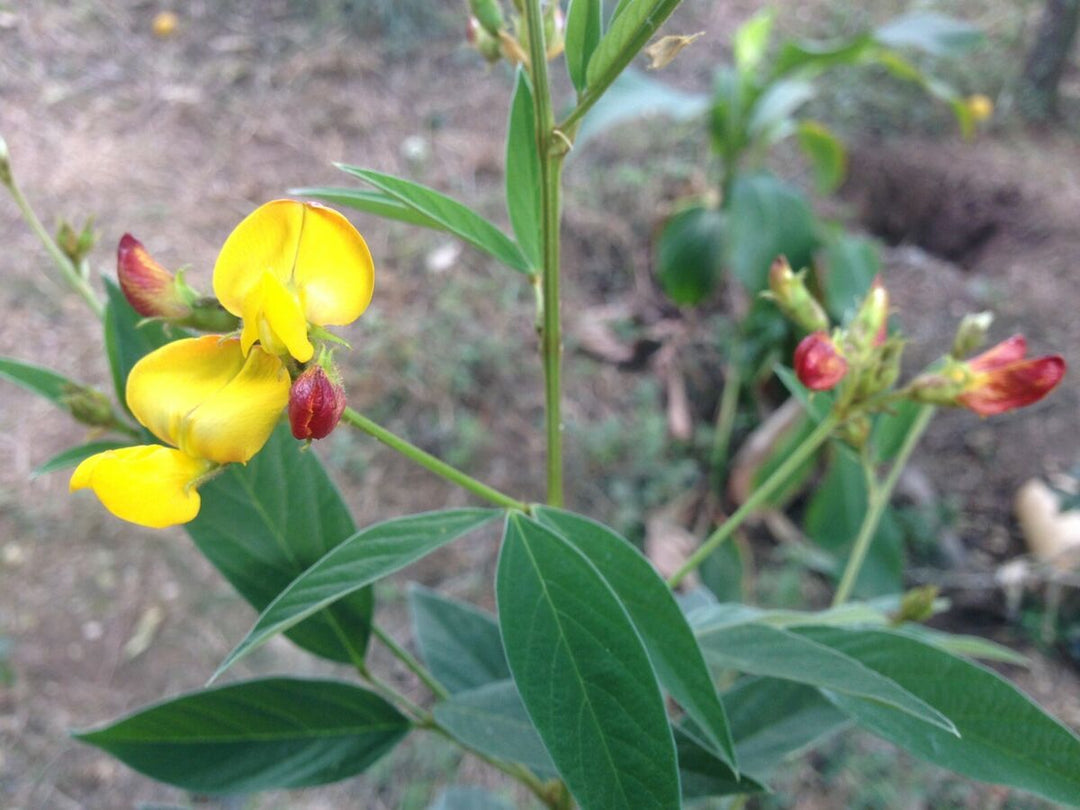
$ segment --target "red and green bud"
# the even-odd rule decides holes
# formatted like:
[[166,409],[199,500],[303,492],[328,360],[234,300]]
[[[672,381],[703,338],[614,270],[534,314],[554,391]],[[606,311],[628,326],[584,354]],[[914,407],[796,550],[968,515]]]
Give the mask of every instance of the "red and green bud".
[[129,234],[124,234],[119,243],[117,258],[117,273],[120,286],[126,298],[136,312],[144,317],[153,317],[177,320],[189,317],[194,296],[182,288],[176,277],[155,261],[140,242]]
[[809,389],[815,391],[829,390],[837,385],[847,374],[848,364],[831,336],[823,331],[817,331],[805,337],[798,345],[794,354],[794,369],[799,381]]
[[849,327],[848,334],[852,345],[858,350],[866,350],[883,344],[887,335],[887,327],[889,300],[887,292],[879,276],[874,281]]
[[785,257],[781,256],[774,261],[769,270],[769,290],[765,295],[773,300],[787,317],[809,333],[828,330],[829,320],[822,306],[807,288],[805,281],[806,270],[795,273]]
[[329,374],[322,365],[315,363],[307,368],[293,383],[290,392],[288,411],[292,432],[295,438],[303,440],[321,439],[330,434],[338,423],[346,405],[345,391],[333,369]]

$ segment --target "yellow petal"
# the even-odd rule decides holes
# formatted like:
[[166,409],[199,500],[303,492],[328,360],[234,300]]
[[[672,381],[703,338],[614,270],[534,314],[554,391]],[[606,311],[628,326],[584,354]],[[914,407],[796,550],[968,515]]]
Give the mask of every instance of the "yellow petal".
[[289,200],[276,200],[258,208],[238,225],[226,240],[214,268],[214,291],[226,310],[243,317],[247,298],[261,283],[263,273],[270,272],[297,298],[308,322],[322,326],[351,324],[366,308],[372,296],[374,271],[370,253],[363,238],[341,214],[322,206]]
[[365,241],[345,217],[332,209],[310,204],[305,207],[306,214],[293,277],[308,321],[319,326],[350,324],[366,309],[372,297],[374,280],[373,262]]
[[239,374],[205,400],[185,417],[179,435],[179,447],[186,452],[221,463],[238,462],[245,463],[261,450],[273,431],[288,403],[291,380],[279,358],[256,347],[250,352]]
[[193,485],[195,481],[210,471],[215,465],[211,462],[189,456],[178,450],[157,445],[145,445],[111,450],[91,456],[77,467],[70,481],[70,490],[92,489],[107,509],[117,517],[149,528],[162,528],[190,521],[198,514],[201,500]]
[[273,274],[265,271],[259,284],[250,291],[244,303],[242,318],[241,346],[245,355],[257,339],[267,352],[278,355],[289,354],[301,362],[310,361],[315,349],[307,337],[308,323],[298,301]]
[[136,362],[129,376],[126,395],[128,404],[136,418],[156,436],[190,455],[222,463],[248,461],[265,443],[288,401],[289,377],[280,359],[256,347],[245,359],[238,339],[210,335],[172,342]]

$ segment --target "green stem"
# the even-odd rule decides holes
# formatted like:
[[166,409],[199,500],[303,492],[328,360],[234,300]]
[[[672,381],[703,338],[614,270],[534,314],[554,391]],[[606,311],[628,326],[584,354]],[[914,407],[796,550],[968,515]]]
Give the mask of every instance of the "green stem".
[[668,580],[669,587],[675,587],[691,572],[695,569],[717,548],[767,499],[828,439],[839,420],[835,415],[830,413],[818,425],[815,429],[747,499],[728,519],[724,521]]
[[541,187],[541,233],[542,249],[541,292],[543,308],[541,343],[545,384],[545,414],[547,457],[547,502],[558,507],[564,504],[563,481],[561,396],[561,342],[559,280],[560,235],[559,231],[561,174],[566,142],[556,137],[547,66],[542,13],[540,0],[527,0],[525,8],[536,127],[536,142],[540,163]]
[[449,693],[419,661],[384,630],[376,624],[372,624],[372,631],[376,638],[404,665],[420,679],[432,692],[437,697],[444,700],[449,697]]
[[26,198],[13,176],[4,176],[6,186],[25,220],[41,242],[57,267],[73,290],[80,294],[98,318],[104,317],[104,305],[71,260],[59,247],[53,238],[44,227]]
[[360,675],[373,689],[389,702],[403,708],[411,715],[414,722],[422,726],[431,726],[435,721],[431,714],[393,687],[373,674],[365,665],[359,664],[358,668]]
[[727,465],[731,437],[733,429],[741,386],[741,374],[737,362],[729,362],[726,368],[723,390],[717,416],[710,462],[710,482],[712,491],[717,491],[723,480]]
[[423,467],[468,491],[498,506],[524,512],[530,511],[528,505],[509,496],[471,477],[419,448],[369,419],[351,408],[346,408],[342,416],[342,421],[359,429]]
[[879,482],[869,467],[867,476],[868,492],[868,506],[842,577],[833,599],[833,606],[841,605],[849,598],[885,509],[888,505],[901,473],[907,463],[912,452],[925,431],[935,411],[933,405],[923,405],[910,428],[898,453],[884,481]]

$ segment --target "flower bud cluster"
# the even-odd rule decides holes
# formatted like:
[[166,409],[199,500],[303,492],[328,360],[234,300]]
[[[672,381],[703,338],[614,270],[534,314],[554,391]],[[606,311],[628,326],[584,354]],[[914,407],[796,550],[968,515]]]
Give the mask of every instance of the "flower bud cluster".
[[[504,58],[512,65],[528,64],[528,32],[526,18],[515,9],[508,19],[499,0],[468,0],[469,14],[466,26],[466,41],[492,64]],[[565,45],[565,19],[558,0],[548,0],[543,9],[543,26],[547,60],[555,59],[563,52]]]
[[900,399],[935,405],[963,407],[985,417],[1038,402],[1061,381],[1067,366],[1059,355],[1028,358],[1025,338],[1018,334],[970,359],[962,359],[980,347],[985,340],[993,317],[988,313],[971,314],[962,319],[949,354],[901,388],[896,389],[904,343],[901,336],[888,334],[889,296],[879,277],[875,280],[851,320],[845,326],[832,328],[823,308],[806,287],[805,271],[795,273],[781,256],[770,269],[768,296],[791,321],[810,333],[798,344],[793,357],[794,372],[802,384],[812,391],[836,390],[836,410],[843,418],[843,436],[851,443],[859,447],[869,435],[870,423],[867,415]]

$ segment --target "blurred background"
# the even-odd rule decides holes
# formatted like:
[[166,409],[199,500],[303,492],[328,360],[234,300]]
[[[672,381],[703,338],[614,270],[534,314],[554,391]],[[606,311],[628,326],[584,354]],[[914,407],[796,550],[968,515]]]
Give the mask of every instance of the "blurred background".
[[[129,231],[162,263],[207,292],[216,252],[233,226],[256,205],[302,186],[351,184],[335,160],[408,177],[449,193],[504,225],[502,150],[513,71],[503,62],[490,66],[465,42],[465,4],[407,0],[229,0],[180,3],[0,0],[0,125],[17,179],[48,228],[93,222],[93,268],[111,276],[117,240]],[[775,2],[775,39],[851,37],[911,11],[949,15],[982,33],[962,49],[914,49],[911,61],[965,96],[984,95],[993,109],[965,140],[948,105],[877,67],[844,66],[830,72],[803,110],[846,143],[846,175],[837,192],[823,193],[792,142],[771,148],[762,165],[805,196],[821,233],[844,229],[876,256],[909,343],[906,365],[915,370],[948,348],[961,315],[992,308],[995,341],[1023,331],[1034,351],[1080,358],[1080,69],[1066,47],[1047,81],[1043,61],[1056,45],[1039,34],[1050,6],[1053,34],[1075,29],[1075,2],[992,0]],[[67,734],[203,683],[255,617],[180,531],[153,532],[118,523],[89,497],[69,497],[65,472],[34,476],[35,467],[87,435],[69,416],[5,382],[0,401],[0,786],[0,806],[17,808],[211,807],[246,808],[428,808],[447,784],[494,785],[524,807],[529,800],[434,736],[416,735],[358,780],[306,792],[210,801],[154,784]],[[607,521],[659,558],[681,554],[693,534],[738,496],[727,488],[754,464],[735,453],[782,404],[783,390],[765,378],[745,383],[730,428],[732,458],[719,481],[712,463],[732,325],[749,307],[747,293],[725,277],[694,307],[675,306],[657,283],[657,242],[681,200],[707,195],[716,182],[708,128],[694,116],[616,126],[580,145],[568,164],[564,217],[566,418],[569,506]],[[344,336],[353,345],[345,372],[350,404],[438,456],[527,501],[543,496],[542,390],[530,288],[515,274],[443,235],[346,211],[368,240],[378,268],[373,306]],[[1015,493],[1029,478],[1044,477],[1059,509],[1076,501],[1080,380],[1074,371],[1044,404],[990,421],[951,411],[935,421],[901,487],[884,588],[934,583],[953,604],[944,626],[1001,640],[1030,657],[1027,667],[1002,665],[1002,671],[1063,721],[1080,729],[1080,609],[1075,568],[1045,567],[1014,515]],[[864,735],[846,735],[793,762],[758,808],[1043,808],[1046,802],[963,781]],[[58,283],[42,248],[6,196],[0,199],[0,352],[108,389],[99,328],[81,301]],[[732,566],[703,574],[714,591],[772,607],[826,604],[830,545],[806,514],[821,475],[812,471],[770,520],[741,534]],[[363,524],[400,514],[468,502],[453,489],[358,434],[340,429],[316,448]],[[732,36],[763,4],[685,0],[663,32],[704,35],[652,78],[687,94],[712,94],[715,71],[732,62]],[[416,581],[489,608],[497,538],[483,535],[433,555],[378,591],[381,623],[407,637],[406,582]],[[238,674],[329,672],[280,641],[244,661]],[[420,693],[405,674],[376,658],[404,690]],[[781,334],[772,360],[789,357]]]

